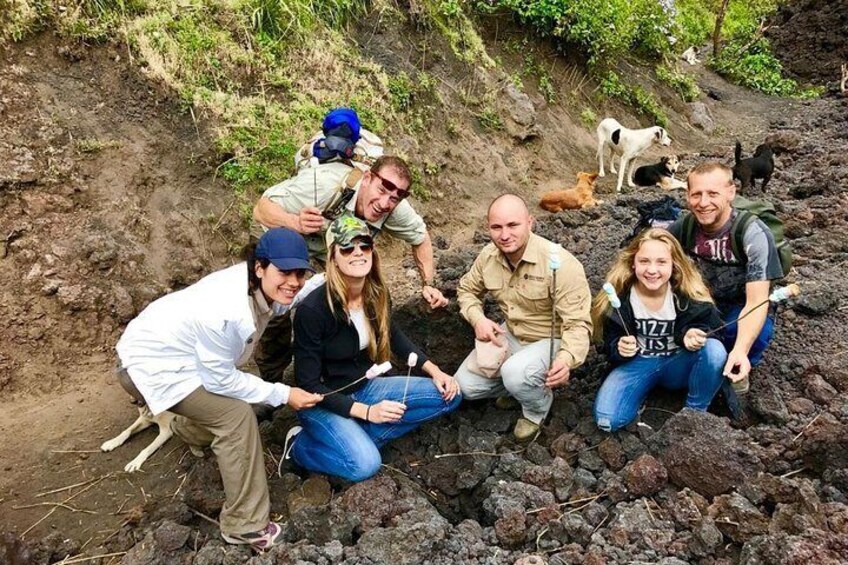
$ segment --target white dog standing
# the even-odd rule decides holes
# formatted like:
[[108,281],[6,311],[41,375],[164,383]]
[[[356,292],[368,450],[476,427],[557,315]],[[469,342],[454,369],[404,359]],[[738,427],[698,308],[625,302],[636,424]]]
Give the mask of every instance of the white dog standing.
[[[624,127],[616,120],[612,118],[606,118],[600,122],[597,128],[598,143],[599,177],[605,176],[603,157],[607,146],[611,147],[610,171],[614,174],[618,174],[616,192],[620,192],[628,165],[632,168],[633,160],[652,145],[656,144],[667,146],[671,144],[671,140],[664,128],[657,126],[636,130],[632,130]],[[616,154],[620,154],[620,171],[616,171],[614,160]],[[628,173],[628,186],[636,186]]]

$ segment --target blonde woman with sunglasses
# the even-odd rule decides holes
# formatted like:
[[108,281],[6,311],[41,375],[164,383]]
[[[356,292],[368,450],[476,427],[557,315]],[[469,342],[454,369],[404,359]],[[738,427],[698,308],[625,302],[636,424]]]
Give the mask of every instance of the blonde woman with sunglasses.
[[[328,258],[325,285],[316,289],[300,306],[294,319],[295,375],[298,386],[324,397],[318,406],[298,413],[300,425],[289,432],[286,451],[298,465],[312,471],[338,476],[353,481],[361,481],[375,474],[381,466],[380,446],[409,432],[424,422],[456,410],[461,398],[457,381],[438,367],[392,323],[389,297],[380,269],[380,263],[367,223],[351,215],[345,215],[333,221],[327,231]],[[389,361],[392,354],[404,365],[412,353],[418,360],[412,369],[413,377],[387,376],[360,380],[373,364]]]

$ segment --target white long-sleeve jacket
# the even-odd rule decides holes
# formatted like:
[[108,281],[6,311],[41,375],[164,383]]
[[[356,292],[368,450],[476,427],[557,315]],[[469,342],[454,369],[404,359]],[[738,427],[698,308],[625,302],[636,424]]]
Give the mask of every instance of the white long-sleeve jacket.
[[[119,358],[153,414],[161,413],[179,402],[200,386],[213,393],[243,400],[249,403],[261,403],[278,406],[288,401],[290,387],[280,383],[269,383],[252,374],[239,370],[237,366],[254,346],[260,337],[251,306],[252,296],[248,293],[247,268],[244,262],[211,274],[183,290],[161,297],[149,305],[128,325],[116,347]],[[323,283],[323,275],[311,279],[295,298],[295,302],[290,306],[273,305],[276,315],[281,315],[293,307],[314,288]]]

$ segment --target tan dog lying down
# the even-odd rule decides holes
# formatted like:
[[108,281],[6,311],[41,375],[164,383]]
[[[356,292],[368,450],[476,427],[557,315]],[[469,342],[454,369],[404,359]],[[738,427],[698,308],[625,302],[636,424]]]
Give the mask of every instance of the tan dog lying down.
[[573,188],[564,190],[550,191],[543,194],[539,206],[548,211],[555,213],[565,209],[577,209],[595,206],[604,202],[593,198],[594,187],[594,183],[598,176],[598,173],[589,173],[581,172],[577,174],[577,183]]

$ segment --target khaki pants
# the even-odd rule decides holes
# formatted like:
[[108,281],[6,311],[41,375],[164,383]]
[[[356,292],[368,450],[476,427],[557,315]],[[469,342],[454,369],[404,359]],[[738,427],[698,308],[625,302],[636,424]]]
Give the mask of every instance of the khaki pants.
[[[471,400],[483,398],[495,398],[503,396],[512,396],[521,404],[524,418],[538,424],[544,420],[550,410],[553,400],[552,391],[545,386],[546,375],[549,368],[550,339],[544,339],[524,346],[509,332],[505,331],[503,335],[506,339],[511,355],[503,364],[495,378],[489,378],[478,375],[468,370],[469,357],[465,359],[454,376],[460,385],[463,398]],[[559,350],[560,340],[556,339],[554,343],[554,351]]]
[[230,535],[239,535],[264,529],[269,521],[270,505],[268,488],[264,465],[264,457],[256,418],[250,404],[240,400],[213,394],[200,387],[168,410],[178,415],[172,425],[173,432],[187,443],[202,447],[210,446],[216,456],[223,482],[226,500],[220,514],[220,526],[223,533]]

